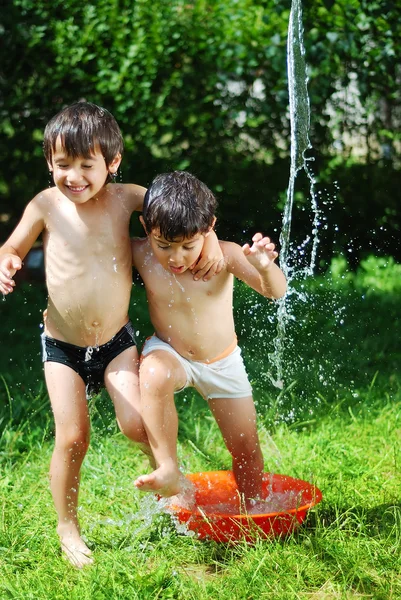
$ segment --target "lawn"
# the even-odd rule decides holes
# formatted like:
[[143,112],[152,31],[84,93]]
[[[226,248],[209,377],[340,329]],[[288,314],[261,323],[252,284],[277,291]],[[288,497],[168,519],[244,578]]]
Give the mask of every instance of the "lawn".
[[[371,258],[362,264],[357,274],[348,273],[343,260],[334,261],[329,274],[295,283],[286,304],[287,317],[285,338],[277,345],[277,306],[237,285],[235,306],[239,337],[255,391],[266,470],[314,482],[322,491],[323,499],[296,533],[282,539],[255,539],[254,543],[219,544],[177,532],[169,516],[161,513],[152,497],[138,493],[131,482],[147,466],[143,458],[118,431],[106,392],[91,400],[92,442],[82,470],[80,517],[84,536],[94,552],[96,564],[79,572],[61,557],[55,530],[56,521],[47,476],[53,441],[53,423],[42,375],[39,342],[41,314],[45,300],[45,290],[38,284],[25,284],[1,304],[0,437],[0,574],[0,599],[63,599],[76,600],[172,598],[204,599],[356,599],[395,600],[401,598],[401,429],[400,320],[401,267],[390,260]],[[217,428],[203,401],[192,391],[179,396],[177,402],[180,417],[179,458],[184,473],[229,468],[230,462]],[[141,341],[150,331],[142,288],[134,287],[131,314]],[[277,374],[276,359],[284,376],[282,390],[271,384]]]

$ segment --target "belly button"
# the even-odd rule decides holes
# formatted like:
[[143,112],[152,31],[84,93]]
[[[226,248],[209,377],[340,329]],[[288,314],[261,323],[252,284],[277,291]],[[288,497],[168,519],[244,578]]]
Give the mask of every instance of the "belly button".
[[95,321],[92,323],[92,325],[94,328],[99,327],[99,322]]

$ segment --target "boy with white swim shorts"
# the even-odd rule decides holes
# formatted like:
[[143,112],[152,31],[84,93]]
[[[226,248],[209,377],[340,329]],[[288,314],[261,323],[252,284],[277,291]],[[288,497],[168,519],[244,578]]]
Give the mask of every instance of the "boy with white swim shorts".
[[146,193],[141,220],[147,234],[146,239],[132,239],[133,264],[145,283],[150,316],[156,334],[144,344],[140,369],[141,415],[156,464],[154,472],[137,478],[135,485],[143,491],[156,491],[165,497],[180,493],[181,474],[178,467],[176,448],[178,423],[173,394],[189,386],[195,387],[208,403],[232,457],[232,467],[239,491],[246,503],[260,496],[263,473],[263,458],[259,443],[252,391],[237,343],[233,315],[233,293],[234,275],[265,297],[278,298],[286,293],[286,278],[274,261],[278,255],[272,242],[260,233],[254,234],[252,246],[219,241],[224,258],[224,267],[216,277],[199,285],[192,281],[190,268],[196,261],[215,222],[216,199],[208,187],[190,173],[177,171],[157,176]]

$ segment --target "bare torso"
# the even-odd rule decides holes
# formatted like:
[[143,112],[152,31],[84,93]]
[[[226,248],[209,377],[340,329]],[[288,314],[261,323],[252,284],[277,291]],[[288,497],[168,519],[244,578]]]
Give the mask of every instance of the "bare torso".
[[38,201],[44,214],[45,225],[43,234],[48,302],[45,320],[45,332],[50,336],[79,346],[100,345],[110,340],[128,320],[128,308],[132,285],[132,266],[129,236],[129,224],[132,211],[141,206],[143,193],[141,186],[108,185],[100,198],[77,205],[68,200],[55,187],[42,193]]
[[207,281],[194,281],[192,272],[188,270],[181,275],[175,275],[165,270],[155,258],[147,240],[133,240],[134,263],[145,284],[151,321],[159,338],[167,342],[180,354],[188,359],[202,361],[212,360],[226,350],[232,343],[235,338],[233,315],[233,276],[224,269],[220,274]]

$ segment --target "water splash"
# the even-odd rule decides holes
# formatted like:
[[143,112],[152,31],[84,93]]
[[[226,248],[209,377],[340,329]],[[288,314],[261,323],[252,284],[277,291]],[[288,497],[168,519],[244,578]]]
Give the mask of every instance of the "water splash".
[[[191,537],[195,537],[195,532],[188,529],[187,524],[180,521],[171,506],[172,498],[159,498],[152,494],[145,494],[139,501],[138,508],[135,512],[122,515],[116,519],[108,517],[98,521],[89,528],[91,533],[95,527],[101,526],[121,529],[125,531],[126,539],[131,539],[134,545],[129,544],[124,550],[131,552],[135,549],[135,546],[142,537],[154,531],[155,525],[158,525],[159,532],[162,537],[169,537],[171,530],[169,524],[171,521],[177,533]],[[189,496],[189,481],[183,477],[185,479],[183,491],[180,495],[175,497],[177,506],[194,507],[194,502],[195,493],[193,490],[191,499]],[[164,521],[166,514],[169,518],[168,522]]]
[[[307,84],[308,79],[306,71],[305,52],[303,41],[302,8],[301,0],[293,0],[290,14],[287,43],[287,59],[289,102],[291,133],[290,173],[286,201],[284,208],[280,238],[280,266],[286,276],[288,284],[288,291],[286,297],[278,301],[277,322],[277,333],[274,343],[274,350],[269,356],[275,375],[269,373],[269,378],[275,387],[284,389],[284,376],[283,359],[286,340],[286,329],[288,322],[291,318],[288,307],[291,296],[296,292],[291,287],[291,280],[296,276],[304,276],[313,274],[316,259],[318,244],[318,238],[319,212],[314,189],[315,181],[307,163],[313,159],[306,157],[306,152],[312,147],[309,139],[310,117],[310,108]],[[295,184],[298,173],[302,170],[307,174],[310,186],[311,207],[314,215],[312,225],[312,236],[307,236],[303,243],[296,249],[297,254],[304,255],[306,246],[311,242],[310,263],[305,267],[300,268],[292,256],[290,240],[292,213],[294,200]]]

